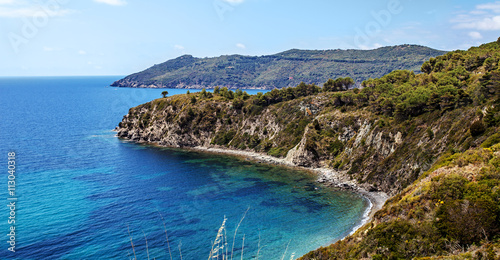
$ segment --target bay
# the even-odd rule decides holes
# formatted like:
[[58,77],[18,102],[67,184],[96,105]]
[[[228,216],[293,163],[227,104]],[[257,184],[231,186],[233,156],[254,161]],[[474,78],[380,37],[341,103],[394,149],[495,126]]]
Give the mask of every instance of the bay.
[[[366,200],[356,194],[325,189],[315,182],[315,175],[293,169],[260,164],[233,157],[134,144],[118,139],[112,131],[131,107],[161,97],[162,89],[132,89],[107,87],[121,76],[101,77],[58,77],[0,78],[0,159],[4,175],[0,190],[0,195],[8,205],[7,172],[7,152],[16,152],[16,168],[15,253],[8,251],[9,208],[4,206],[0,213],[0,231],[4,241],[0,241],[0,259],[126,259],[136,254],[138,259],[147,259],[148,251],[151,259],[169,259],[169,246],[174,259],[198,259],[208,258],[213,241],[225,217],[227,238],[231,249],[235,227],[248,209],[235,237],[234,254],[239,257],[243,248],[244,259],[254,259],[259,250],[259,259],[280,259],[286,250],[286,259],[300,256],[320,246],[324,246],[346,235],[360,222],[367,205]],[[187,90],[169,89],[170,95],[185,93]],[[162,216],[168,233],[168,245],[165,235]],[[246,91],[254,95],[258,90]],[[135,245],[132,249],[130,237]]]

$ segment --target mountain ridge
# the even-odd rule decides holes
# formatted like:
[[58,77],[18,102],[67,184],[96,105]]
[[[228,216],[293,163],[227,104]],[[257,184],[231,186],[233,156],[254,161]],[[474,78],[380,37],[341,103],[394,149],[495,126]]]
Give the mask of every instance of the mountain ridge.
[[380,77],[394,70],[401,69],[413,70],[419,73],[421,63],[428,59],[445,53],[445,52],[418,45],[402,45],[383,47],[371,50],[356,50],[352,49],[344,50],[337,49],[327,50],[307,50],[293,49],[270,55],[248,56],[237,54],[206,58],[197,58],[187,54],[153,66],[140,72],[135,73],[115,82],[110,86],[121,87],[158,88],[214,88],[215,86],[226,87],[230,89],[269,89],[295,86],[302,82],[319,85],[331,78],[352,77],[358,84],[367,79]]

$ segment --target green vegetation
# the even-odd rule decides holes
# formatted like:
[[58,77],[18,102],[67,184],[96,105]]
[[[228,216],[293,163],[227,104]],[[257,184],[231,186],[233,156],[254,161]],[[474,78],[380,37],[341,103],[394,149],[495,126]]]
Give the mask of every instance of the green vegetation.
[[460,259],[499,259],[500,253],[500,110],[500,41],[472,48],[467,51],[455,51],[429,60],[422,65],[422,74],[404,70],[396,70],[382,77],[363,81],[361,89],[349,89],[354,81],[349,78],[328,79],[322,87],[301,82],[296,86],[250,96],[242,90],[233,91],[225,87],[216,87],[213,92],[207,91],[158,99],[131,109],[119,126],[118,136],[144,142],[162,142],[167,145],[184,146],[213,145],[265,153],[278,157],[286,157],[296,165],[333,167],[371,189],[384,191],[393,196],[375,216],[373,221],[342,241],[309,253],[303,259]]
[[[500,164],[499,145],[492,149],[475,149],[456,155],[444,165],[429,174],[429,176],[412,185],[399,194],[388,201],[382,210],[376,213],[374,221],[358,231],[351,237],[327,247],[321,248],[306,255],[301,259],[358,259],[362,258],[381,259],[413,259],[417,257],[434,256],[445,256],[462,253],[467,250],[471,251],[468,255],[464,254],[452,259],[498,259],[500,236]],[[472,258],[480,254],[493,256],[490,258]]]
[[161,93],[163,98],[164,98],[168,95],[168,91],[162,91],[162,93]]
[[262,56],[247,56],[235,55],[212,58],[196,58],[189,55],[185,55],[154,66],[144,71],[136,73],[116,82],[111,86],[130,87],[148,87],[153,86],[171,88],[182,88],[188,86],[211,88],[218,86],[228,87],[232,89],[261,88],[269,89],[295,86],[302,82],[319,85],[325,82],[330,78],[350,77],[360,84],[364,79],[380,77],[396,69],[407,69],[419,73],[422,62],[432,57],[444,54],[444,52],[416,45],[399,45],[401,46],[386,47],[373,50],[324,50],[312,51],[295,49],[272,55]]

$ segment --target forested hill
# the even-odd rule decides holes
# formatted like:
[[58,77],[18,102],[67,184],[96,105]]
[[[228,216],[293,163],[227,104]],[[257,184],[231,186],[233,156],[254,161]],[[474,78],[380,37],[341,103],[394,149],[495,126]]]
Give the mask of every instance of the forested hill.
[[252,88],[269,89],[295,86],[302,82],[319,85],[331,78],[351,77],[358,83],[370,78],[378,78],[394,70],[412,70],[418,73],[422,63],[430,58],[444,54],[446,52],[415,45],[400,45],[398,46],[384,47],[373,50],[302,50],[294,49],[272,55],[260,56],[250,56],[234,55],[209,58],[197,58],[190,55],[185,55],[153,66],[141,72],[135,73],[113,83],[112,86],[121,87],[166,88],[212,88],[216,86],[225,87],[232,89],[245,89]]

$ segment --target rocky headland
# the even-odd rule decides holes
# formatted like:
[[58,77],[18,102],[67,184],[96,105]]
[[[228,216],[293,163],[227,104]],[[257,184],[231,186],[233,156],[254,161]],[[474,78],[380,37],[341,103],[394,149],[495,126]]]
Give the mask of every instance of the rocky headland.
[[170,147],[178,147],[243,156],[263,162],[308,169],[318,172],[318,181],[337,188],[352,189],[371,199],[374,208],[370,222],[343,240],[305,255],[302,259],[407,259],[423,257],[449,257],[455,259],[488,255],[494,258],[499,256],[500,204],[500,137],[498,133],[500,122],[500,66],[500,41],[472,48],[467,51],[455,51],[424,62],[421,69],[425,73],[417,74],[410,71],[394,71],[380,78],[363,81],[361,89],[346,89],[347,80],[343,78],[326,82],[321,88],[313,84],[300,84],[296,87],[250,96],[240,90],[235,92],[225,88],[163,98],[132,108],[116,129],[118,137],[132,141]]

